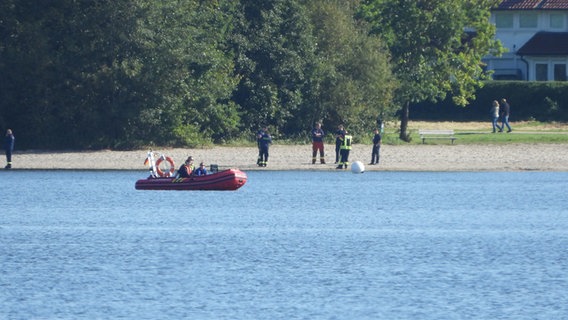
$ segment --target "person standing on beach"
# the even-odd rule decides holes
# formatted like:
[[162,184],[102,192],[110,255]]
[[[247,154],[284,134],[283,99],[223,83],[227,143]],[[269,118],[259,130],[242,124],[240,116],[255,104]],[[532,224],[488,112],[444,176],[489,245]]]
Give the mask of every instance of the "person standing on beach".
[[512,131],[509,122],[510,106],[504,97],[501,100],[501,109],[500,107],[501,115],[501,127],[499,131],[500,132],[502,132],[505,127],[506,125],[508,129],[508,133]]
[[494,100],[492,103],[492,107],[490,111],[490,112],[492,119],[492,125],[493,131],[491,132],[495,133],[496,131],[497,130],[502,131],[502,128],[496,123],[498,123],[499,115],[499,104],[497,100]]
[[349,164],[348,160],[352,142],[352,136],[348,134],[347,130],[345,130],[341,140],[342,142],[341,146],[340,147],[340,160],[339,165],[335,168],[338,169],[342,169],[345,168],[346,170]]
[[343,125],[339,125],[338,128],[338,129],[335,133],[336,138],[335,145],[335,155],[336,153],[335,160],[335,164],[337,164],[339,162],[340,158],[340,152],[341,146],[343,142],[343,136],[344,136],[346,132],[344,129]]
[[15,139],[11,129],[7,129],[5,139],[4,146],[6,157],[7,164],[4,169],[11,169],[12,167],[12,154],[14,149]]
[[372,159],[370,165],[374,165],[379,163],[380,154],[380,150],[382,138],[380,132],[378,128],[375,128],[373,132],[374,132],[373,144],[372,153]]
[[321,128],[321,123],[317,122],[314,129],[311,131],[312,139],[312,164],[316,163],[317,154],[319,150],[321,164],[325,164],[324,149],[324,138],[325,134],[323,130]]
[[266,167],[269,155],[269,146],[272,142],[272,139],[270,135],[266,126],[257,134],[257,139],[259,150],[259,154],[257,162],[257,165],[261,167]]

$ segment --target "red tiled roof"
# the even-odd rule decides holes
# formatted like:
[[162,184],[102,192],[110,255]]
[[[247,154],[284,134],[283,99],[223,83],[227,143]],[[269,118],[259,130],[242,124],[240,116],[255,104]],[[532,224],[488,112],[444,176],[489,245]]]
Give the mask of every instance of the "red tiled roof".
[[568,55],[568,32],[538,32],[518,50],[517,54],[527,56],[549,56]]
[[568,0],[504,0],[497,6],[496,10],[557,10],[568,9]]
[[544,1],[543,5],[540,7],[543,9],[568,9],[568,0],[546,0],[548,1]]

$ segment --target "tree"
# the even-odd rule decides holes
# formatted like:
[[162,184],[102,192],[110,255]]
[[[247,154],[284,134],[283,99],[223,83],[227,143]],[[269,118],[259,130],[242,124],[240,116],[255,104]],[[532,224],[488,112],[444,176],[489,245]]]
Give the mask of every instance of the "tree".
[[390,69],[389,56],[385,47],[378,37],[369,34],[368,25],[357,22],[354,18],[355,6],[351,3],[343,1],[327,0],[310,2],[311,19],[313,24],[317,42],[316,59],[317,64],[310,78],[310,91],[307,95],[307,102],[313,106],[312,110],[306,110],[305,114],[310,116],[312,121],[321,119],[331,127],[344,123],[352,132],[364,132],[375,126],[378,116],[389,117],[392,113],[393,90],[397,85]]
[[231,53],[225,53],[226,38],[230,33],[228,20],[235,6],[231,0],[208,1],[184,0],[157,3],[151,0],[95,1],[55,0],[41,3],[29,0],[7,0],[0,3],[0,74],[2,74],[0,86],[0,124],[23,130],[18,135],[21,147],[64,148],[132,148],[149,145],[189,145],[208,140],[223,141],[238,133],[239,118],[237,106],[229,100],[236,84]]
[[7,101],[8,114],[11,122],[25,124],[19,135],[22,147],[60,148],[65,147],[99,148],[114,147],[124,138],[124,133],[132,128],[127,123],[131,118],[133,103],[125,103],[143,91],[133,85],[130,60],[139,52],[132,39],[140,12],[132,1],[119,1],[79,2],[72,0],[57,0],[39,3],[28,0],[14,1],[3,14],[10,16],[2,30],[8,33],[6,46],[0,53],[0,60],[5,61],[0,67],[0,73],[6,74],[8,90],[2,90],[2,100]]
[[494,0],[364,0],[361,8],[360,15],[373,25],[372,33],[379,35],[386,43],[391,54],[394,72],[401,84],[396,93],[396,99],[401,109],[400,138],[408,142],[410,138],[407,132],[410,105],[429,100],[443,100],[449,93],[457,105],[463,106],[474,97],[475,90],[480,87],[487,76],[483,72],[481,58],[491,51],[497,54],[501,52],[501,46],[494,38],[495,28],[489,21],[490,9],[500,1]]
[[327,125],[334,126],[343,122],[348,123],[353,131],[367,131],[376,123],[377,115],[390,113],[394,83],[388,61],[388,52],[377,37],[369,34],[367,27],[354,19],[354,5],[349,2],[332,0],[275,0],[263,1],[241,0],[243,17],[238,19],[233,44],[236,55],[236,71],[242,77],[233,100],[240,105],[243,111],[243,120],[252,129],[262,123],[271,125],[281,133],[288,136],[302,135],[317,121],[323,121]]
[[150,0],[143,0],[147,12],[138,33],[138,38],[145,51],[141,56],[144,74],[143,83],[151,84],[156,103],[146,104],[143,112],[145,122],[157,131],[155,136],[162,137],[163,141],[153,141],[157,144],[194,145],[211,139],[215,142],[225,141],[237,135],[240,121],[237,105],[229,100],[238,82],[238,77],[234,75],[233,55],[226,45],[228,38],[232,33],[231,21],[236,5],[230,0],[209,1],[189,0],[156,3]]
[[249,130],[253,129],[262,124],[270,125],[279,130],[284,130],[285,135],[292,133],[286,128],[290,120],[299,117],[298,111],[303,102],[303,93],[309,77],[310,66],[314,58],[314,50],[315,42],[312,35],[311,26],[305,13],[305,9],[298,0],[268,0],[264,1],[248,0],[241,0],[241,16],[235,22],[235,32],[232,42],[232,48],[235,53],[236,71],[241,79],[232,99],[242,108],[243,120],[247,125]]

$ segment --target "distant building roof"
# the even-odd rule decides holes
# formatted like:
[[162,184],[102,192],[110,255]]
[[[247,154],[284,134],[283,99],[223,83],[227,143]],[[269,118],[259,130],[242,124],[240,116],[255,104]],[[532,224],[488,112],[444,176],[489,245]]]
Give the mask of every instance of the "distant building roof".
[[503,0],[494,10],[568,10],[568,0]]
[[568,32],[538,32],[517,51],[517,55],[530,56],[547,56],[568,55]]

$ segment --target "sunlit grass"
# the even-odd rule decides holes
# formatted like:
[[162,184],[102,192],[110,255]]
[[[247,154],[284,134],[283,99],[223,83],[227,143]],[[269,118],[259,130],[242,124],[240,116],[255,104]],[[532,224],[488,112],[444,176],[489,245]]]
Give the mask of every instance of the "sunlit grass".
[[[441,122],[429,121],[410,121],[408,128],[411,139],[411,143],[406,143],[399,139],[399,123],[391,123],[387,124],[386,131],[383,135],[383,143],[389,145],[422,144],[421,140],[418,133],[418,129],[426,129],[439,130],[450,129],[454,130],[456,139],[454,144],[496,144],[519,143],[549,143],[568,144],[568,123],[560,122],[542,122],[534,121],[512,122],[513,133],[492,133],[491,122],[449,122],[445,121]],[[425,142],[428,144],[451,144],[451,140],[447,139],[432,139]],[[371,144],[372,135],[370,133],[362,137],[358,137],[357,142],[365,144]]]
[[[543,122],[533,121],[511,122],[513,133],[492,133],[491,122],[455,122],[411,121],[408,127],[412,140],[409,144],[399,139],[399,123],[387,123],[383,137],[383,144],[392,145],[423,144],[418,134],[418,129],[454,129],[456,139],[455,144],[496,144],[519,143],[549,143],[568,144],[568,123],[560,122]],[[236,147],[253,147],[257,145],[254,135],[229,141],[222,145]],[[274,144],[285,145],[305,145],[311,143],[307,134],[295,139],[281,139],[274,137]],[[368,144],[372,143],[373,134],[370,130],[367,134],[354,136],[355,143]],[[452,144],[449,139],[426,140],[426,144]],[[333,133],[328,132],[326,143],[330,144],[334,143]]]

